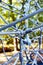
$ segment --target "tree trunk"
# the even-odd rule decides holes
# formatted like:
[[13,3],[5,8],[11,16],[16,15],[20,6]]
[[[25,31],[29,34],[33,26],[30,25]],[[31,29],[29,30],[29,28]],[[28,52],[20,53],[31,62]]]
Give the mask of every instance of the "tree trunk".
[[19,39],[15,38],[16,42],[16,50],[19,51],[21,50],[18,48],[18,41],[17,40]]

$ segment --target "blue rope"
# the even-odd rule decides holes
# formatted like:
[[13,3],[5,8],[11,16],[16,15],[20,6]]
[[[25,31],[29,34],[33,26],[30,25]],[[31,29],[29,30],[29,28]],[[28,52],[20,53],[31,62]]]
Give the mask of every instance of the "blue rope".
[[43,8],[40,9],[30,14],[28,14],[28,15],[21,18],[17,20],[12,23],[2,27],[1,29],[0,27],[0,31],[1,31],[5,29],[13,26],[18,23],[23,21],[24,20],[29,18],[41,12],[43,12]]
[[[38,60],[37,65],[43,65],[43,64],[40,60],[39,62]],[[25,65],[33,65],[29,63],[28,63]]]

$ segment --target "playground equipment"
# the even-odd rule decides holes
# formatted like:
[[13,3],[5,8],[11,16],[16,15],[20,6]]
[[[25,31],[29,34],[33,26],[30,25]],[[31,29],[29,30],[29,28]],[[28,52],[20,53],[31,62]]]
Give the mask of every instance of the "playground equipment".
[[[9,24],[7,21],[5,21],[5,19],[0,15],[0,18],[7,24],[1,27],[0,29],[0,35],[5,35],[5,34],[9,35],[13,37],[12,34],[15,34],[14,36],[14,39],[16,37],[16,33],[19,40],[20,40],[20,51],[18,53],[14,55],[9,59],[7,57],[6,53],[5,53],[4,47],[3,47],[3,51],[7,59],[7,61],[4,63],[3,64],[0,64],[0,65],[16,65],[19,59],[20,60],[20,65],[43,65],[43,49],[40,49],[40,46],[42,44],[42,38],[43,38],[43,36],[42,33],[41,33],[43,29],[43,23],[40,24],[40,25],[38,25],[39,22],[33,24],[37,25],[36,27],[33,28],[29,28],[25,25],[26,26],[26,29],[25,30],[19,30],[18,28],[17,29],[15,25],[20,22],[21,23],[22,21],[26,20],[26,19],[31,20],[33,22],[33,20],[29,18],[41,12],[43,12],[43,8],[40,8],[39,4],[36,2],[36,0],[35,0],[35,6],[38,6],[39,9],[34,12],[33,12],[31,14],[27,14],[27,12],[25,14],[22,14],[23,17],[15,21],[14,21],[13,22]],[[38,36],[38,37],[30,39],[27,34],[30,34],[30,33],[35,31],[36,32],[36,30],[40,30],[40,36]],[[39,47],[34,49],[34,47],[32,46],[32,42],[30,41],[33,39],[34,40],[37,39],[39,41],[39,45],[38,45]],[[13,27],[15,30],[12,31],[6,31],[5,33],[3,30],[8,29],[8,28]],[[25,45],[32,46],[32,50],[29,49],[29,50],[25,47]],[[23,52],[25,52],[26,55],[26,60],[24,59],[24,57],[23,57]],[[5,3],[0,0],[0,3],[3,3],[6,4],[7,6],[11,6],[11,5]],[[2,7],[8,10],[11,11],[10,9],[8,9],[2,6],[0,6],[0,7]],[[16,56],[16,59],[13,64],[11,64],[12,62],[15,59]],[[26,35],[25,39],[23,39],[23,36]],[[16,12],[18,14],[22,15],[21,14]],[[28,57],[28,53],[29,53],[29,57]],[[25,17],[24,15],[26,15]],[[38,60],[39,58],[40,60]],[[2,46],[3,46],[3,43]],[[27,53],[27,52],[29,52]],[[13,7],[13,6],[12,6]],[[14,12],[14,11],[13,11]],[[26,14],[27,14],[27,15]],[[34,57],[34,58],[33,58]]]

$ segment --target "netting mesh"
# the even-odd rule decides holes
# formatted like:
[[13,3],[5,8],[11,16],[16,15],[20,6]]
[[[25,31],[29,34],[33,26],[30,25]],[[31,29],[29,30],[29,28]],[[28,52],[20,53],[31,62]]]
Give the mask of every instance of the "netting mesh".
[[[2,63],[0,63],[0,65],[43,65],[43,48],[42,44],[43,46],[43,40],[42,42],[43,38],[43,22],[42,24],[43,18],[43,14],[42,16],[43,12],[43,5],[41,4],[43,1],[42,0],[38,1],[40,0],[25,0],[21,1],[23,0],[18,1],[18,3],[14,2],[16,3],[12,3],[12,0],[9,0],[9,2],[6,1],[6,2],[3,0],[4,1],[0,0],[0,12],[1,10],[0,15],[0,19],[4,21],[0,21],[5,23],[3,24],[5,25],[1,24],[0,25],[0,42],[2,45],[2,49],[3,53],[2,56],[4,53],[5,58],[4,58],[1,60],[5,59],[6,61]],[[5,48],[4,45],[3,40],[9,40],[11,38],[15,39],[16,37],[16,42],[18,38],[20,45],[19,43],[20,50],[19,48],[19,52],[15,53],[17,54],[13,53],[11,54],[14,54],[10,56],[6,54]],[[8,36],[7,37],[3,38],[4,35]],[[18,5],[19,3],[19,7]],[[1,55],[1,52],[0,54]]]

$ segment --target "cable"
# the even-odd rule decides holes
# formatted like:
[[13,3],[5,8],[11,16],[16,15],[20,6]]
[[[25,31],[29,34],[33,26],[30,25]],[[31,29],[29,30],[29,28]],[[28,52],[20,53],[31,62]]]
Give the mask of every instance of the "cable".
[[0,14],[0,18],[7,24],[9,24],[8,21],[6,21]]
[[[16,9],[16,10],[20,11],[20,10],[13,6],[2,1],[2,4],[4,4],[11,7]],[[22,10],[21,11],[22,13]]]
[[[40,9],[30,14],[28,14],[28,15],[21,18],[13,22],[12,23],[2,27],[1,29],[0,27],[0,31],[1,31],[5,29],[13,26],[18,23],[23,21],[24,20],[29,18],[41,12],[43,12],[43,8]],[[41,25],[42,28],[43,26],[43,25]],[[40,26],[39,26],[39,27],[40,27]]]
[[18,12],[13,11],[15,10],[11,10],[5,7],[0,5],[0,7],[4,8],[5,9],[15,13],[20,15],[23,16],[25,14],[21,14]]

